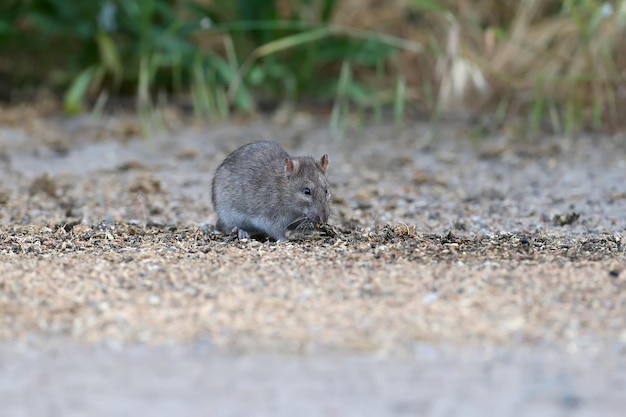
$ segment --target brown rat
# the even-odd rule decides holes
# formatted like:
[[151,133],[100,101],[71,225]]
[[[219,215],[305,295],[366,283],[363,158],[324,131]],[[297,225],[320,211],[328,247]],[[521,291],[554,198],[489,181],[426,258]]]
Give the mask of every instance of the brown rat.
[[328,155],[323,155],[318,161],[311,157],[292,157],[276,143],[268,141],[261,141],[244,145],[228,155],[215,172],[212,184],[212,201],[218,216],[217,228],[224,233],[231,233],[236,227],[240,239],[254,235],[268,236],[279,241],[287,241],[286,231],[293,229],[307,220],[317,224],[328,222],[330,194],[325,172],[329,162]]

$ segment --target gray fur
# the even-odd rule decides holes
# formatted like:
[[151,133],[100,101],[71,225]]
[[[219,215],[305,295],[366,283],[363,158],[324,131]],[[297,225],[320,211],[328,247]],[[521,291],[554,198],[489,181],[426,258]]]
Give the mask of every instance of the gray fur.
[[[268,141],[249,143],[237,149],[228,156],[216,170],[212,185],[212,201],[218,216],[217,228],[227,235],[237,228],[240,238],[252,235],[268,236],[273,239],[281,241],[287,240],[286,231],[294,228],[307,219],[314,223],[326,223],[328,219],[330,195],[325,170],[328,164],[327,154],[318,160],[311,157],[290,157],[278,144]],[[309,188],[312,193],[308,196],[304,193],[304,188]]]

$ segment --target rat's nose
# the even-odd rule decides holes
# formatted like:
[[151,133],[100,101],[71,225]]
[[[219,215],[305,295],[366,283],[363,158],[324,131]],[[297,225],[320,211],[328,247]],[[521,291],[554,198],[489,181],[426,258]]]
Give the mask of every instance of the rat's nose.
[[328,210],[326,209],[314,209],[308,214],[309,220],[316,224],[325,224],[328,220]]

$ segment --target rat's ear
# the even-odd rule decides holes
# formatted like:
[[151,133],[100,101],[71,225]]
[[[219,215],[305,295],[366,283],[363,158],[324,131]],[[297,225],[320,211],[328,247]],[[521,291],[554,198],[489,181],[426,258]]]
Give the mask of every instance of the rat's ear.
[[327,154],[324,154],[320,159],[318,162],[318,163],[324,172],[325,172],[329,164],[329,158]]
[[288,157],[287,156],[284,160],[285,166],[285,172],[289,175],[293,175],[297,172],[298,168],[298,161],[292,159]]

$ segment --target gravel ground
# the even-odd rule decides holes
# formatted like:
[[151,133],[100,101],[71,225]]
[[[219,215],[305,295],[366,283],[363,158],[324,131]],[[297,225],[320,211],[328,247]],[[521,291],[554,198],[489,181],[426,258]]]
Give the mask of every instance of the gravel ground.
[[[103,119],[43,117],[26,109],[6,109],[0,116],[0,325],[0,410],[5,415],[121,415],[148,410],[157,415],[197,415],[197,410],[214,406],[215,415],[621,415],[626,369],[625,233],[626,229],[626,140],[622,137],[510,140],[504,133],[470,141],[467,126],[379,128],[347,133],[343,139],[332,139],[322,123],[303,118],[288,126],[259,121],[238,125],[184,126],[173,123],[169,134],[146,140],[136,139],[138,128],[134,120],[111,116]],[[331,226],[285,243],[241,241],[213,233],[214,213],[210,204],[210,176],[224,156],[241,144],[260,138],[272,138],[296,155],[329,153],[334,200]],[[38,401],[27,402],[33,391],[41,392]]]

